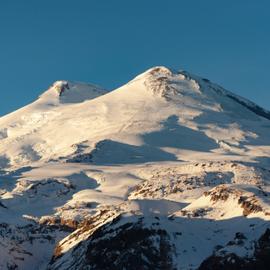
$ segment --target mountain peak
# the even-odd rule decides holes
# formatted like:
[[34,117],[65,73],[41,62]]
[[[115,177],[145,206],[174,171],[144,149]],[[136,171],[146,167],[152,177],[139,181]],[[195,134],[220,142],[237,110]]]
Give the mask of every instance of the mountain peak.
[[106,93],[107,91],[100,87],[92,84],[83,83],[79,82],[74,82],[63,80],[55,81],[52,86],[40,96],[40,100],[47,103],[57,105],[57,104],[74,103],[78,103],[83,102],[87,100],[95,98]]
[[174,72],[174,71],[167,67],[163,66],[157,66],[153,67],[147,70],[146,73],[153,75],[157,75],[172,76],[172,75]]
[[164,66],[156,66],[149,69],[148,69],[134,78],[132,81],[136,81],[136,80],[152,78],[165,77],[169,78],[169,77],[173,76],[174,72],[175,74],[176,72]]
[[71,84],[67,81],[61,80],[54,82],[52,86],[53,89],[57,92],[58,92],[59,96],[62,96],[66,90],[69,90],[70,88],[69,84]]
[[148,70],[136,77],[131,81],[133,82],[139,80],[143,80],[147,90],[151,91],[155,95],[157,95],[162,97],[166,97],[178,95],[182,95],[194,93],[197,94],[201,94],[199,82],[186,72],[173,70],[168,68],[164,66],[156,66]]
[[[259,106],[253,102],[226,90],[217,84],[213,83],[209,80],[182,70],[177,71],[163,66],[157,66],[149,69],[132,80],[134,82],[142,79],[148,91],[152,92],[154,96],[159,96],[164,98],[176,100],[186,98],[186,101],[191,98],[195,98],[196,102],[210,103],[217,102],[225,109],[231,110],[233,106],[244,108],[260,116],[270,120],[270,112]],[[227,105],[229,100],[230,106]]]

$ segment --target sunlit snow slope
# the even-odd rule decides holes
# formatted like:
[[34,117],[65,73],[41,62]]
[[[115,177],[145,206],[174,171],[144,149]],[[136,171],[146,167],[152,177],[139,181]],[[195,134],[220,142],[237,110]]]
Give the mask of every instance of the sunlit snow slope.
[[257,105],[224,89],[206,79],[181,71],[173,71],[165,67],[154,67],[138,76],[128,83],[113,91],[107,91],[97,86],[66,81],[57,81],[34,102],[17,111],[0,118],[0,269],[234,269],[266,269],[268,262],[264,252],[270,249],[270,210],[269,206],[270,156],[270,113]]

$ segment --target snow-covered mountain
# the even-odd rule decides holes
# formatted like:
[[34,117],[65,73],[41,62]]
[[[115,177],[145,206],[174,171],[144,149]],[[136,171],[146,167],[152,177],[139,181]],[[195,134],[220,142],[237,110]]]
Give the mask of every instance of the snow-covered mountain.
[[185,269],[268,269],[270,246],[270,185],[270,113],[257,105],[224,89],[206,79],[181,71],[174,71],[164,67],[155,67],[134,78],[125,85],[113,91],[107,91],[94,85],[64,81],[56,82],[34,102],[0,119],[0,269]]

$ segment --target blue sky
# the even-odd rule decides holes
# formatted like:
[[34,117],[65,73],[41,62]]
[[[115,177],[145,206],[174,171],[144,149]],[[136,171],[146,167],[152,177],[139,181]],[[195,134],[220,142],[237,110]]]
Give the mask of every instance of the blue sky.
[[269,73],[270,69],[270,0],[228,0],[224,1],[208,0],[169,0],[165,1],[153,0],[71,0],[16,0],[0,0],[0,115],[10,112],[32,101],[56,80],[63,79],[96,83],[108,89],[116,88],[147,68],[157,65],[163,65],[174,68],[187,70],[216,82],[236,93],[246,97],[269,109],[270,105]]

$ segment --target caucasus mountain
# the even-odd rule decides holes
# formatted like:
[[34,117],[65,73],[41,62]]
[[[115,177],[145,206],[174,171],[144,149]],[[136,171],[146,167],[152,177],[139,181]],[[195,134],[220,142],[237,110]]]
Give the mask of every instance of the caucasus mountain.
[[183,71],[176,72],[164,67],[154,67],[114,91],[107,91],[95,85],[65,81],[56,82],[34,102],[14,112],[0,118],[0,269],[46,270],[84,270],[88,269],[101,270],[178,269],[182,270],[269,269],[270,257],[270,112],[243,98],[238,96],[207,80]]

